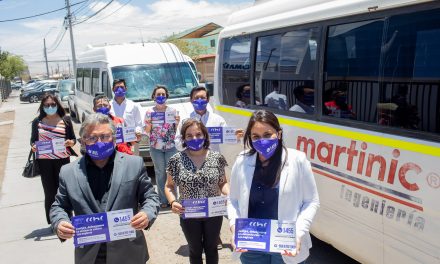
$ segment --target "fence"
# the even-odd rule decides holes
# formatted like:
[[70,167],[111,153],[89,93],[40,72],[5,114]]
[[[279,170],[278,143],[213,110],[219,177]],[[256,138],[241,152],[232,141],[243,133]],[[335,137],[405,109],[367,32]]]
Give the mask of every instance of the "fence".
[[1,101],[4,102],[8,98],[10,94],[12,89],[11,90],[11,85],[10,81],[7,80],[1,77],[0,78],[0,85]]

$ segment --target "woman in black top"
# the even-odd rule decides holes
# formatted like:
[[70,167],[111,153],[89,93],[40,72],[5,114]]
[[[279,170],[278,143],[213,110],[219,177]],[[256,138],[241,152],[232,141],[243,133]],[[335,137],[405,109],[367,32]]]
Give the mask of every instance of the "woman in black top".
[[[182,126],[180,133],[184,139],[184,144],[185,150],[172,156],[167,167],[167,182],[165,188],[165,193],[174,213],[182,215],[185,209],[181,204],[182,200],[189,199],[206,198],[229,194],[229,185],[227,182],[224,169],[227,163],[224,157],[220,153],[209,150],[209,136],[206,128],[203,123],[195,119],[188,119]],[[223,216],[185,219],[180,218],[180,223],[189,247],[191,264],[202,264],[202,252],[205,251],[206,263],[210,264],[214,264],[218,263],[217,239],[220,233]],[[176,185],[179,189],[180,196],[177,200],[176,189]]]
[[[37,163],[40,169],[42,183],[45,196],[45,210],[47,223],[50,224],[49,212],[57,191],[59,182],[59,173],[62,166],[70,162],[70,155],[77,156],[71,147],[75,145],[76,140],[71,119],[65,116],[65,112],[57,97],[47,93],[42,100],[39,109],[39,116],[32,121],[32,132],[30,142],[32,149],[37,155]],[[37,151],[37,142],[46,142],[50,141],[55,142],[52,140],[59,141],[64,141],[65,151],[52,153],[49,151]]]

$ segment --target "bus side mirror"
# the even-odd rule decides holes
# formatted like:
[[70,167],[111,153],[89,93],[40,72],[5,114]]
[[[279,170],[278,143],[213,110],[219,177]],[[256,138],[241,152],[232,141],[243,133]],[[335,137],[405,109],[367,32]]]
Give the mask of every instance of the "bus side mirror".
[[214,87],[214,83],[212,82],[207,82],[206,81],[205,86],[208,91],[210,96],[213,96]]

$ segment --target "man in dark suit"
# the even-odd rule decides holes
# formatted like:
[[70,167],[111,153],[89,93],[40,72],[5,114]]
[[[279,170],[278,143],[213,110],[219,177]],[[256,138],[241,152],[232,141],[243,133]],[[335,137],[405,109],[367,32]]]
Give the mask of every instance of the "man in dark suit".
[[81,143],[86,152],[85,156],[61,168],[59,189],[50,211],[50,216],[53,230],[62,241],[72,238],[75,232],[69,218],[72,211],[77,215],[90,214],[132,208],[134,215],[131,221],[131,225],[136,231],[136,238],[119,240],[105,243],[75,247],[75,263],[105,263],[109,264],[118,263],[145,263],[149,258],[144,234],[142,230],[150,227],[156,218],[159,210],[159,200],[144,166],[142,158],[125,154],[115,151],[115,128],[112,121],[106,116],[101,114],[91,114],[83,123],[80,130]]

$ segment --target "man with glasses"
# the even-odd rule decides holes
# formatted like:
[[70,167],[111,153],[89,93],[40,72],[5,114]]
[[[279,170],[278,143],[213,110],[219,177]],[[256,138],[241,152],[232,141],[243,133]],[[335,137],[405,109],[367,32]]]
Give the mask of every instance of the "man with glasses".
[[[143,120],[141,114],[140,107],[131,100],[126,98],[127,88],[126,83],[124,79],[115,79],[113,82],[114,99],[110,101],[111,106],[110,113],[113,115],[124,119],[127,127],[135,127],[136,131],[137,141],[141,141],[141,135],[143,128]],[[134,144],[135,154],[139,155],[138,144]]]
[[134,216],[131,220],[131,225],[136,231],[136,238],[119,240],[103,243],[75,247],[75,263],[145,263],[149,257],[143,230],[149,228],[157,217],[159,206],[159,200],[144,166],[142,158],[125,154],[115,151],[115,127],[113,123],[107,116],[100,114],[91,114],[86,118],[80,129],[81,144],[85,147],[86,152],[85,156],[61,168],[60,181],[58,192],[50,211],[51,222],[53,229],[62,242],[73,237],[75,230],[69,219],[69,215],[73,211],[76,216],[98,213],[131,208]]

